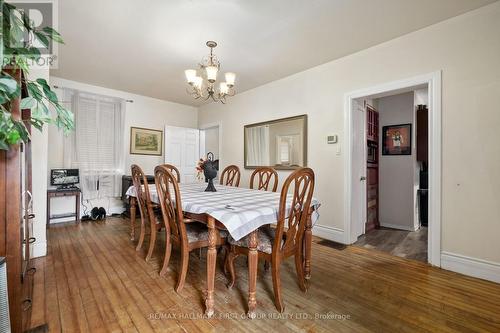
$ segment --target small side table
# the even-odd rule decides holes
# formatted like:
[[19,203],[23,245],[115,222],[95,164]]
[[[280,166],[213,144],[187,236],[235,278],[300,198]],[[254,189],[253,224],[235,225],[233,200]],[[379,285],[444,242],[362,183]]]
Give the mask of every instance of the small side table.
[[[78,188],[69,188],[67,189],[51,189],[47,190],[47,227],[48,227],[52,219],[57,219],[69,217],[75,217],[75,222],[78,223],[80,222],[80,198],[81,190]],[[55,214],[51,215],[50,211],[51,203],[51,198],[58,197],[66,197],[69,196],[75,196],[75,212],[71,213]]]

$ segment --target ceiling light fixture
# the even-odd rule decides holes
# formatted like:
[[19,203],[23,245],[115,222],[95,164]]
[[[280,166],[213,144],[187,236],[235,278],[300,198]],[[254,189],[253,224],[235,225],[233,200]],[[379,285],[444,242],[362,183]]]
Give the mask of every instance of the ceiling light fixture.
[[216,102],[226,103],[226,96],[235,96],[234,83],[235,85],[236,74],[231,72],[225,73],[225,82],[220,82],[217,90],[217,76],[220,69],[220,63],[217,57],[213,52],[213,50],[218,44],[214,41],[207,41],[206,44],[210,49],[210,55],[203,58],[199,64],[199,69],[189,69],[185,70],[186,79],[189,85],[186,92],[196,99],[202,98],[206,100],[211,99]]

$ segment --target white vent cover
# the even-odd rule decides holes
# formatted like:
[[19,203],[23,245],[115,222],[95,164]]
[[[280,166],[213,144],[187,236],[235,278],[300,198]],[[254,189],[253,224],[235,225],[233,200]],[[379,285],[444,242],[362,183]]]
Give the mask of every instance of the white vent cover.
[[5,258],[0,257],[0,333],[6,333],[11,332],[10,320],[9,313],[8,292],[7,287],[7,272]]

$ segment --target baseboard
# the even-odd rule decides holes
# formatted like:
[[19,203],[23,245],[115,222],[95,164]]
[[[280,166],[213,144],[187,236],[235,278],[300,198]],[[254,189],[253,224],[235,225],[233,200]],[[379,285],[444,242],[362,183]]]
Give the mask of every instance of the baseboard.
[[338,228],[326,226],[318,225],[314,225],[312,229],[312,231],[313,235],[329,240],[340,243],[345,244],[344,237],[344,231]]
[[46,256],[47,252],[47,243],[45,242],[39,242],[37,241],[32,244],[32,250],[31,254],[32,258],[41,257]]
[[122,206],[120,206],[110,207],[109,212],[107,212],[108,215],[113,214],[122,214],[125,210],[125,209],[122,204]]
[[382,227],[385,227],[395,229],[410,231],[415,231],[418,230],[413,228],[415,227],[411,226],[400,225],[384,223],[380,223],[381,228]]
[[466,275],[491,281],[498,283],[500,283],[500,263],[493,262],[452,253],[448,252],[441,252],[441,268]]

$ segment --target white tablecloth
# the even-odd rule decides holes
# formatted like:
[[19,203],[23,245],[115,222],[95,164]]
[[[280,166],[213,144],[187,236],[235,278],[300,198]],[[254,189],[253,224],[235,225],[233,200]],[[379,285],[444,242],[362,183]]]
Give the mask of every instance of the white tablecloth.
[[[207,214],[213,217],[224,225],[234,239],[238,240],[260,227],[260,226],[276,222],[279,208],[280,193],[254,190],[243,188],[215,185],[217,192],[203,192],[208,185],[203,182],[198,182],[194,183],[183,183],[179,184],[183,211],[196,214]],[[313,226],[319,218],[318,208],[321,204],[314,197],[311,204],[315,209],[312,215]],[[157,192],[154,184],[150,184],[149,186],[152,202],[159,203]],[[126,193],[129,196],[136,196],[135,187],[131,186]]]

